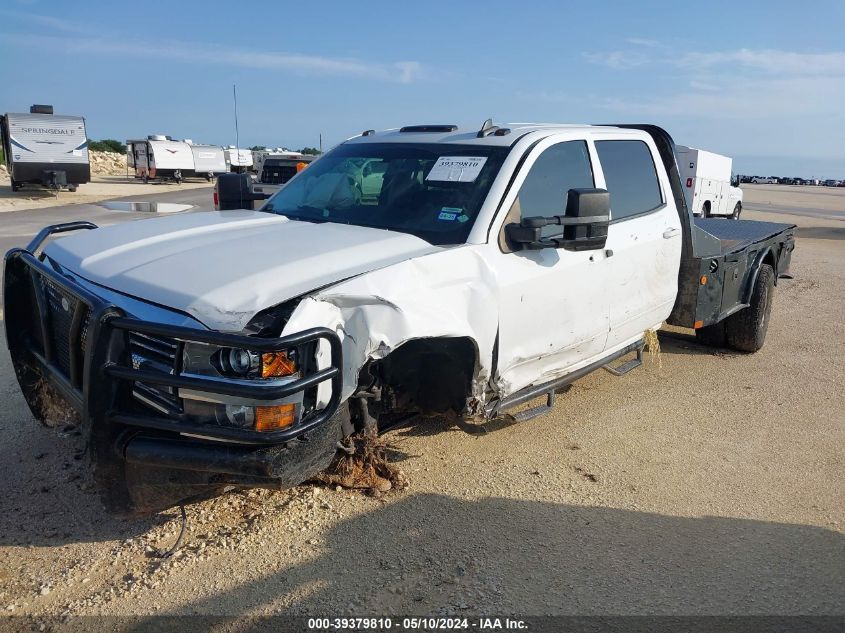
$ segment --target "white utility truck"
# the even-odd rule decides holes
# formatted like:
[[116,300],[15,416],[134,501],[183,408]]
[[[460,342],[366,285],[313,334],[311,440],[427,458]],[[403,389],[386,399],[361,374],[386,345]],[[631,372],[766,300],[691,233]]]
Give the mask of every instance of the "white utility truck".
[[76,191],[78,185],[90,182],[90,167],[84,118],[79,116],[54,115],[52,105],[33,105],[28,113],[10,113],[0,116],[0,138],[13,192],[27,185],[36,185],[57,191],[64,188],[70,191]]
[[696,216],[709,217],[727,217],[738,220],[742,210],[743,193],[739,187],[733,186],[732,175],[732,161],[730,157],[699,149],[678,145],[676,149],[679,171],[685,190],[687,205]]
[[[80,413],[96,477],[108,508],[125,513],[150,512],[236,486],[294,486],[323,470],[349,435],[430,415],[447,416],[463,429],[474,429],[529,401],[543,397],[544,403],[510,416],[520,422],[551,409],[556,392],[600,367],[620,376],[640,365],[646,334],[666,322],[695,329],[703,342],[753,353],[764,344],[777,280],[788,273],[794,243],[794,225],[694,217],[687,206],[671,137],[657,126],[494,125],[488,119],[479,130],[451,125],[423,125],[359,135],[337,146],[291,180],[258,209],[187,213],[100,228],[84,221],[45,227],[28,246],[6,254],[4,315],[9,349],[19,383],[35,418],[45,420],[44,382]],[[218,181],[242,183],[219,189],[225,204],[248,187],[248,174],[226,174]],[[46,240],[68,230],[75,235]]]

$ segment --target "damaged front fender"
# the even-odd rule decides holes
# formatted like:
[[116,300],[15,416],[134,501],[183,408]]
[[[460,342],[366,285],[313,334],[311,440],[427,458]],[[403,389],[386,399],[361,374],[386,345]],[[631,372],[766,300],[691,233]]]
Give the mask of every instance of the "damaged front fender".
[[[498,327],[494,274],[473,245],[465,245],[409,260],[359,276],[305,297],[293,313],[284,330],[285,335],[318,325],[334,330],[341,338],[343,353],[343,381],[342,400],[349,398],[358,388],[360,371],[368,361],[383,359],[408,341],[429,338],[467,338],[473,342],[477,352],[469,397],[482,404],[490,397],[489,384],[493,369],[493,353]],[[330,394],[327,386],[322,386],[318,398],[324,402]]]

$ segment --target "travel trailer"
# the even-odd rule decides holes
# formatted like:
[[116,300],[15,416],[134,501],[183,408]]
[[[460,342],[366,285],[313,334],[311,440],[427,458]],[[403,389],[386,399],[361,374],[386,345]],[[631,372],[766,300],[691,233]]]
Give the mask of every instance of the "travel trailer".
[[222,147],[213,145],[199,144],[193,144],[186,139],[185,142],[189,144],[193,155],[194,165],[193,174],[200,177],[204,176],[207,180],[211,180],[215,176],[229,171],[224,151]]
[[253,165],[253,155],[250,149],[237,149],[234,145],[230,145],[225,151],[226,160],[230,167],[230,171],[239,173],[243,173],[251,169]]
[[738,219],[742,209],[742,189],[731,184],[732,158],[699,149],[677,145],[676,152],[680,175],[683,182],[687,205],[695,215],[705,217],[726,217]]
[[173,140],[170,136],[158,135],[150,135],[146,139],[136,140],[127,140],[127,162],[129,167],[134,168],[136,178],[142,179],[146,182],[154,179],[163,180],[172,180],[179,183],[188,175],[192,175],[195,169],[194,155],[190,145],[183,141]]
[[65,188],[69,191],[76,191],[78,185],[90,182],[90,168],[84,117],[54,114],[52,105],[33,105],[28,113],[8,113],[0,117],[0,137],[13,191],[17,191],[26,185],[35,185],[57,190]]

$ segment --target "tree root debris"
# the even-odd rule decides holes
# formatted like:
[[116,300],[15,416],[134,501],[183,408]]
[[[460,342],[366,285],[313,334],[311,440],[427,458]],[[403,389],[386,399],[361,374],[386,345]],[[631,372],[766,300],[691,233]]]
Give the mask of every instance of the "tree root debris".
[[363,490],[372,495],[377,496],[391,490],[401,490],[408,487],[409,481],[402,471],[388,462],[386,454],[390,446],[376,435],[375,431],[368,430],[345,439],[342,448],[335,457],[328,469],[315,477],[315,481],[323,484],[340,486],[347,489]]
[[56,389],[45,380],[41,378],[35,386],[37,403],[37,407],[40,411],[42,416],[41,423],[48,427],[53,428],[78,427],[81,422],[79,414]]

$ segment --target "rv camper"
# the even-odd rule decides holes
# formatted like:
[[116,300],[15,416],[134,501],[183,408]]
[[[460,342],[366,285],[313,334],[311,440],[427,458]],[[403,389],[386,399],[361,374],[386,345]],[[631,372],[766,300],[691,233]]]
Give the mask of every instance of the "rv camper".
[[135,170],[135,178],[143,179],[145,183],[152,179],[165,180],[173,180],[180,184],[184,177],[193,173],[194,169],[194,156],[190,145],[182,141],[173,140],[170,136],[156,135],[150,135],[146,139],[136,140],[127,140],[127,164]]
[[197,176],[203,176],[208,180],[210,180],[216,175],[229,172],[223,148],[219,146],[190,143],[186,138],[185,142],[189,144],[193,155],[194,166],[193,174]]
[[244,173],[252,168],[253,164],[253,156],[251,151],[247,149],[237,149],[234,145],[230,145],[225,151],[226,160],[230,167],[230,172]]
[[18,113],[8,113],[0,117],[0,136],[13,191],[18,191],[22,186],[33,184],[57,190],[64,188],[74,192],[79,184],[90,182],[90,168],[84,117],[77,116],[53,115],[53,106],[33,105],[28,114]]

